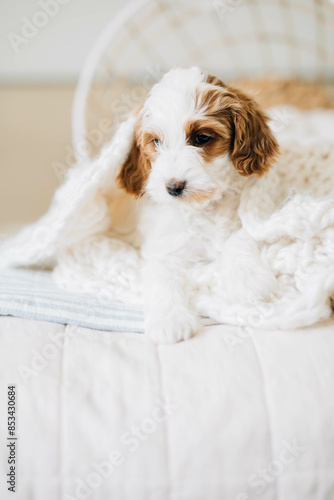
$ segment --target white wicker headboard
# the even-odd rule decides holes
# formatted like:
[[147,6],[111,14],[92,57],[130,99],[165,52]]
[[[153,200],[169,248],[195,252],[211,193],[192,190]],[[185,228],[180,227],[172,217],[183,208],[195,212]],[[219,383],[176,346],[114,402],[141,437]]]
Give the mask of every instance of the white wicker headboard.
[[79,80],[73,111],[73,134],[74,148],[79,158],[94,155],[109,138],[116,123],[122,120],[128,112],[142,102],[151,86],[171,67],[197,65],[227,81],[268,76],[326,82],[334,80],[334,0],[131,0],[110,23],[97,41],[86,61]]

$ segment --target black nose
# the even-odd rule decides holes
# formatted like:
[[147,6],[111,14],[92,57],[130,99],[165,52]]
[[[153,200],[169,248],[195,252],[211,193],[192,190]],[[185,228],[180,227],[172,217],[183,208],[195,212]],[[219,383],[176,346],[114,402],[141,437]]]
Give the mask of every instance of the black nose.
[[181,195],[185,187],[185,181],[181,181],[174,179],[176,178],[171,178],[166,184],[166,188],[169,194],[172,196],[176,197]]

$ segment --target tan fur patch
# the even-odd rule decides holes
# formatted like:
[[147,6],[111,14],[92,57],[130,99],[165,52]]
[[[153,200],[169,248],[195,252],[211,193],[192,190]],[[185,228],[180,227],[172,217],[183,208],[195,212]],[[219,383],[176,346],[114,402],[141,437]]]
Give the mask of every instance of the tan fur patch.
[[[144,153],[141,144],[141,133],[140,122],[138,122],[135,128],[135,134],[134,141],[128,156],[119,173],[117,178],[118,184],[129,193],[138,197],[143,194],[146,182],[147,182],[151,167],[149,159]],[[136,113],[138,114],[139,108]]]
[[216,193],[216,190],[200,191],[202,190],[195,190],[188,193],[186,192],[184,196],[180,197],[180,201],[191,202],[191,201],[198,202],[204,201],[209,199],[213,197]]
[[154,142],[157,139],[161,141],[163,141],[163,137],[159,136],[155,133],[151,132],[145,132],[141,134],[140,141],[140,147],[142,148],[143,152],[151,162],[155,160],[157,153],[156,146]]
[[[224,123],[224,121],[213,118],[204,118],[206,119],[190,120],[185,124],[185,130],[187,143],[197,147],[205,161],[210,162],[220,156],[229,152],[231,129],[228,123]],[[213,138],[206,144],[202,145],[196,145],[195,139],[198,134],[203,134]]]
[[253,99],[239,90],[226,85],[216,77],[208,74],[207,81],[211,86],[205,90],[200,89],[196,97],[198,109],[203,109],[207,117],[215,120],[225,125],[226,129],[230,131],[230,141],[229,146],[230,156],[234,166],[240,175],[247,176],[254,174],[261,175],[266,172],[274,161],[279,152],[279,148],[276,140],[267,124],[268,118]]

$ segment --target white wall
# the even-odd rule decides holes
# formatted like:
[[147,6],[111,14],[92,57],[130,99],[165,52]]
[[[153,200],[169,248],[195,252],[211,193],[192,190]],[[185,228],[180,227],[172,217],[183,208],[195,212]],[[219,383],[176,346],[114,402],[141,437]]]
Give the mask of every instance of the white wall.
[[[103,28],[118,10],[127,4],[128,0],[0,0],[0,33],[1,37],[0,52],[0,84],[4,85],[37,84],[72,84],[77,80],[78,74],[84,60],[91,46]],[[35,24],[46,24],[38,28],[33,28],[23,18]],[[45,11],[40,5],[45,3]]]

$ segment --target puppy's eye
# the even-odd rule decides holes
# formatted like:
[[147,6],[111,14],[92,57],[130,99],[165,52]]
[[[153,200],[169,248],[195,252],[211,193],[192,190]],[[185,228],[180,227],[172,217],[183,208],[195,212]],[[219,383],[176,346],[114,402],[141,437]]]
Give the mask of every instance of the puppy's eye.
[[159,146],[161,143],[160,139],[156,138],[153,142],[154,142],[155,146]]
[[197,134],[195,137],[195,145],[204,145],[211,141],[213,139],[211,136],[204,134]]

